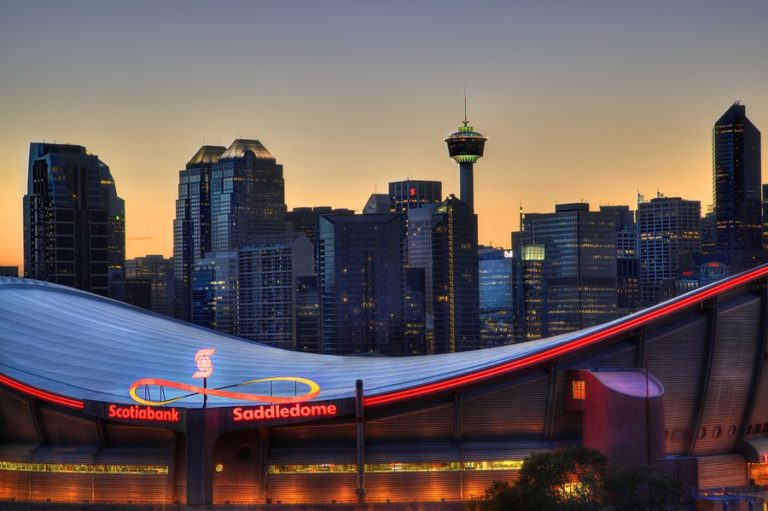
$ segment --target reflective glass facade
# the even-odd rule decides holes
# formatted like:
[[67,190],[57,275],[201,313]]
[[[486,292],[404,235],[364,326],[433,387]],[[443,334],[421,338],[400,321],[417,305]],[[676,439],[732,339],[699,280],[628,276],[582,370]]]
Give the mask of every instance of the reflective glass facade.
[[249,243],[257,236],[285,233],[286,229],[285,219],[286,209],[284,194],[283,168],[258,140],[238,139],[221,155],[217,164],[213,165],[211,175],[211,231],[212,235],[211,250],[236,250]]
[[279,236],[258,238],[252,243],[240,249],[238,256],[238,327],[240,336],[285,349],[296,349],[295,309],[296,305],[295,290],[298,277],[314,275],[313,245],[303,234],[288,234]]
[[716,238],[716,250],[724,252],[761,249],[762,245],[761,190],[761,159],[760,132],[745,115],[745,105],[737,103],[729,108],[714,125],[712,135],[713,157],[713,200],[717,231]]
[[195,324],[230,334],[235,335],[239,334],[238,321],[238,251],[221,251],[210,253],[195,263],[192,275],[191,286],[191,322]]
[[190,289],[191,275],[195,264],[211,250],[211,205],[210,190],[211,170],[227,148],[221,146],[202,146],[187,164],[185,169],[179,172],[178,197],[176,203],[176,215],[173,226],[174,230],[174,301],[175,316],[183,321],[191,318]]
[[410,180],[389,182],[389,210],[395,212],[406,212],[407,210],[420,208],[430,204],[435,205],[439,204],[442,200],[442,183],[438,181]]
[[514,312],[513,297],[514,260],[512,251],[499,248],[482,247],[479,251],[479,288],[481,340],[484,348],[503,345],[513,342],[513,316]]
[[407,353],[405,341],[404,302],[406,283],[406,242],[405,217],[401,214],[341,216],[329,215],[320,217],[319,230],[318,263],[322,321],[321,352],[332,354],[355,353],[377,353],[402,356]]
[[481,347],[479,317],[479,291],[477,237],[477,217],[466,203],[454,196],[451,196],[434,209],[432,220],[433,306],[434,318],[434,353],[445,353],[477,349]]
[[149,255],[126,260],[125,276],[126,282],[134,280],[142,280],[148,282],[148,309],[161,314],[173,315],[173,308],[174,304],[173,297],[173,259],[165,258],[161,255]]
[[557,204],[555,213],[526,214],[523,220],[523,230],[516,238],[515,250],[521,252],[525,245],[543,245],[545,250],[543,268],[544,300],[541,336],[556,335],[603,323],[616,317],[617,301],[617,249],[616,220],[612,213],[589,211],[589,203]]
[[641,299],[644,304],[653,304],[675,293],[672,283],[679,275],[681,264],[685,259],[701,250],[701,237],[700,202],[676,198],[659,197],[638,204],[637,216],[641,265],[640,269]]
[[108,166],[81,146],[61,144],[30,143],[28,178],[28,190],[23,202],[24,218],[24,242],[25,276],[86,290],[100,295],[122,298],[125,251],[125,202],[117,196],[115,183]]

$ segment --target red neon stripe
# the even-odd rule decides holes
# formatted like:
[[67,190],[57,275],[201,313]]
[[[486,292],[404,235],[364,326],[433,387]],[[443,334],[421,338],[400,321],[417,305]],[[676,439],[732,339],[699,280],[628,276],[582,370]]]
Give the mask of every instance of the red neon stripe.
[[768,264],[740,276],[735,277],[696,294],[681,299],[656,309],[652,309],[645,313],[630,320],[587,335],[562,345],[519,359],[472,373],[420,386],[364,398],[365,407],[390,403],[455,388],[462,385],[474,383],[533,365],[537,363],[549,360],[601,341],[611,336],[620,334],[691,305],[699,303],[713,296],[768,274]]
[[62,396],[38,389],[0,374],[0,382],[7,386],[37,398],[60,405],[77,409],[83,409],[84,405],[82,401],[80,401]]

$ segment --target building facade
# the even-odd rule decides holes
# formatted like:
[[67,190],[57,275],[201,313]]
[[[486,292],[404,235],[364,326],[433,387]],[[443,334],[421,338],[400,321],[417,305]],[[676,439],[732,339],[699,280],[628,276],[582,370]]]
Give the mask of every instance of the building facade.
[[194,265],[211,250],[211,168],[218,163],[219,159],[226,149],[222,146],[202,146],[187,164],[184,170],[179,171],[178,197],[176,201],[176,216],[173,223],[174,247],[173,263],[174,283],[174,315],[179,319],[189,321],[191,317],[191,277]]
[[617,271],[617,304],[618,312],[623,315],[636,311],[641,307],[640,294],[640,261],[637,226],[634,213],[628,206],[601,206],[599,211],[614,215],[616,225]]
[[512,343],[514,339],[514,304],[513,291],[516,267],[513,251],[501,248],[479,247],[479,299],[480,329],[481,342],[483,347],[493,347]]
[[252,243],[240,249],[238,253],[238,332],[240,336],[284,349],[295,350],[297,345],[296,309],[297,305],[296,290],[299,277],[306,277],[314,275],[313,244],[302,234],[285,234],[285,235],[256,238]]
[[649,305],[674,295],[673,281],[679,276],[682,263],[689,257],[701,251],[701,211],[700,202],[676,198],[660,197],[638,203],[637,217],[641,266],[640,267],[641,299],[645,305]]
[[478,237],[477,217],[466,203],[452,195],[434,209],[432,217],[432,274],[434,329],[434,353],[449,353],[481,348],[479,314]]
[[161,255],[149,255],[126,260],[125,271],[125,277],[126,283],[135,280],[147,281],[149,283],[148,290],[149,295],[147,299],[142,298],[138,303],[126,300],[135,305],[144,306],[140,304],[148,303],[148,309],[161,314],[174,316],[174,285],[173,258],[165,258]]
[[[541,270],[544,284],[543,291],[533,287],[536,297],[531,304],[542,300],[542,312],[535,315],[541,318],[541,335],[546,337],[581,329],[611,320],[617,316],[617,233],[615,216],[612,212],[590,211],[587,203],[558,204],[554,213],[528,213],[523,218],[523,232],[513,234],[513,248],[517,253],[524,254],[525,247],[544,246],[544,258]],[[537,257],[532,257],[529,261],[532,271],[539,266]],[[539,334],[536,326],[535,333],[523,334],[527,339]],[[530,255],[537,252],[531,248]]]
[[321,351],[330,354],[361,353],[375,353],[393,355],[404,355],[408,352],[405,344],[404,299],[406,292],[406,235],[404,214],[369,214],[350,216],[325,215],[320,218],[318,249],[318,277],[321,306]]
[[272,154],[257,140],[236,139],[221,155],[211,171],[211,230],[212,236],[211,251],[236,250],[246,245],[258,236],[280,234],[286,231],[286,209],[284,191],[283,169]]
[[427,205],[436,205],[442,202],[442,183],[438,181],[414,180],[408,180],[392,182],[389,183],[389,209],[393,212],[406,212],[411,209],[416,209],[421,208]]
[[736,101],[715,123],[712,133],[713,161],[713,202],[716,224],[716,247],[718,251],[728,253],[749,250],[762,249],[761,173],[761,159],[760,132],[746,116],[746,107]]
[[115,183],[108,166],[81,146],[64,144],[30,143],[27,193],[24,197],[24,265],[26,277],[60,284],[115,298],[121,298],[125,255],[125,202],[117,196]]
[[220,251],[208,253],[204,258],[197,261],[193,268],[191,284],[191,323],[224,333],[234,335],[239,335],[238,288],[239,279],[238,274],[238,251]]

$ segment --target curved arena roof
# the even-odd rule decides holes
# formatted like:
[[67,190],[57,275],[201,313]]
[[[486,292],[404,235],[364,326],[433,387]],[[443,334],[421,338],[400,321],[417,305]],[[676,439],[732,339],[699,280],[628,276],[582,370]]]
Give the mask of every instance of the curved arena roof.
[[[82,408],[82,399],[120,403],[134,403],[128,391],[132,383],[142,378],[155,378],[200,385],[192,376],[196,369],[193,356],[200,348],[215,348],[214,369],[207,386],[214,388],[234,387],[248,380],[288,376],[306,378],[316,381],[321,390],[316,400],[354,398],[356,379],[364,380],[367,406],[389,403],[470,384],[517,370],[584,348],[699,303],[738,286],[768,275],[767,264],[615,321],[561,336],[508,346],[460,353],[398,358],[319,355],[287,351],[222,334],[85,292],[44,282],[14,278],[0,278],[0,383],[66,406]],[[274,382],[273,395],[294,395],[294,383]],[[243,401],[210,396],[208,406],[240,406]],[[174,406],[201,407],[201,396],[192,395],[175,402]]]

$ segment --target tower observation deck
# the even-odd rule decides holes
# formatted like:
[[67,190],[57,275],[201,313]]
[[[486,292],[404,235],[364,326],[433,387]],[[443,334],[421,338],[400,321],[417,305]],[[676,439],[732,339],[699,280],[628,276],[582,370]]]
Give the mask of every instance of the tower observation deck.
[[465,118],[461,126],[459,126],[458,131],[451,134],[444,140],[447,144],[450,157],[456,161],[459,165],[460,199],[468,205],[474,212],[474,199],[473,170],[474,164],[479,158],[483,156],[484,148],[487,138],[480,133],[475,131],[466,118],[466,106],[465,109]]

